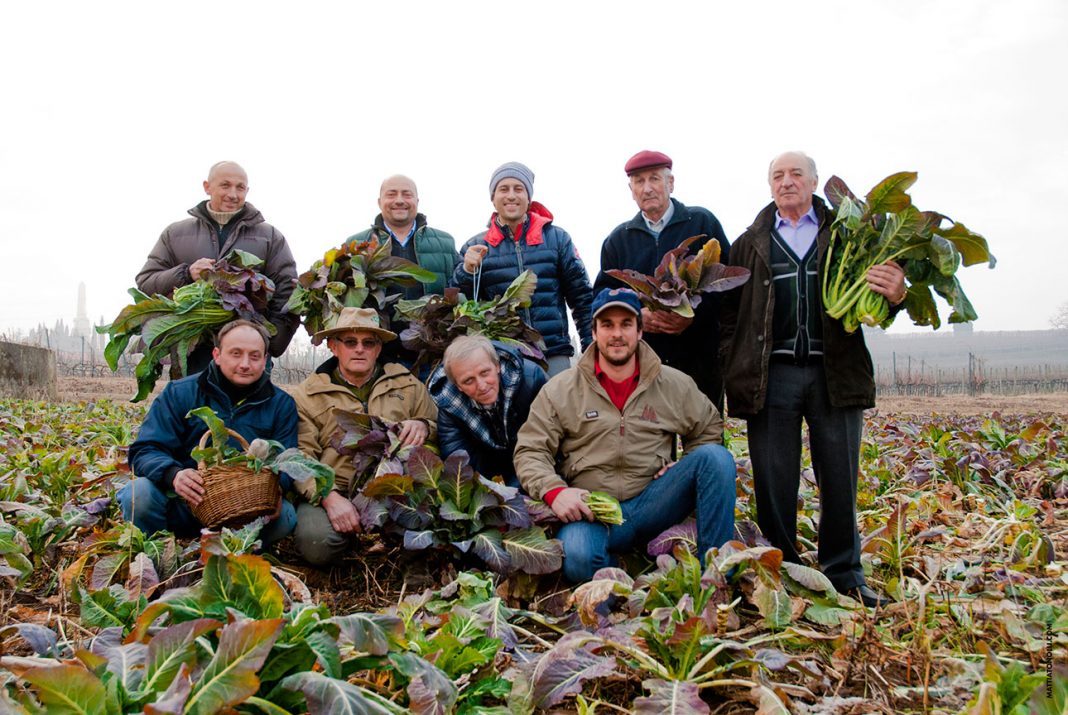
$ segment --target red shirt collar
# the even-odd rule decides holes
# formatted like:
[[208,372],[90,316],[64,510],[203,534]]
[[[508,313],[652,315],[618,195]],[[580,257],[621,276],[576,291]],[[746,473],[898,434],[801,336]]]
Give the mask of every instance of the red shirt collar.
[[619,382],[614,381],[605,373],[600,364],[599,355],[595,355],[594,371],[595,375],[613,403],[621,413],[627,400],[636,389],[640,378],[639,363],[635,360],[635,368],[632,375]]

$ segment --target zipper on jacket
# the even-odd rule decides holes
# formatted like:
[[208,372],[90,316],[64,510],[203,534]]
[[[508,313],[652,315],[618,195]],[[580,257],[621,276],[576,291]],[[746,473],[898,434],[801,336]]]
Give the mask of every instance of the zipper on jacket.
[[[421,231],[426,228],[426,224],[421,228],[417,226],[412,235],[411,239],[413,243],[413,252],[416,258],[416,264],[421,267],[423,265],[420,260],[417,238]],[[423,295],[425,296],[429,294],[425,284],[421,284],[422,286]],[[419,221],[417,217],[416,222]]]
[[[519,271],[517,277],[523,273],[525,269],[523,258],[523,254],[520,242],[524,241],[529,229],[530,221],[529,215],[522,228],[522,233],[513,240],[517,258],[517,262]],[[527,324],[533,327],[533,320],[529,307],[524,308],[526,315],[526,320]],[[538,279],[536,273],[534,278]],[[530,303],[533,304],[533,299]]]

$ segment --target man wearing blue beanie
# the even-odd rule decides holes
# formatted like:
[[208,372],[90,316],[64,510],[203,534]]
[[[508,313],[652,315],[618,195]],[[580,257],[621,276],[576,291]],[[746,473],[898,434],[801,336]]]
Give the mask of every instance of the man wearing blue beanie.
[[495,209],[487,229],[467,241],[460,251],[464,260],[454,271],[451,283],[472,299],[487,300],[503,293],[514,279],[526,269],[537,274],[537,285],[529,308],[524,310],[523,319],[542,334],[550,377],[569,367],[574,350],[570,340],[566,309],[570,307],[583,350],[591,343],[590,331],[592,292],[586,269],[568,233],[552,223],[553,215],[542,204],[532,201],[534,173],[521,162],[507,162],[493,171],[489,185],[490,197]]

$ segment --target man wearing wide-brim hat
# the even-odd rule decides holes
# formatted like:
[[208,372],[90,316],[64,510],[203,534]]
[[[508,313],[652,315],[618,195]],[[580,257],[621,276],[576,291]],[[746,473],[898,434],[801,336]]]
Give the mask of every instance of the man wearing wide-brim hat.
[[299,447],[305,453],[332,467],[336,476],[334,490],[317,505],[302,503],[298,505],[295,539],[302,556],[310,563],[321,566],[330,564],[349,550],[351,536],[361,528],[358,512],[350,500],[357,485],[353,483],[355,471],[351,458],[339,454],[330,443],[338,425],[338,411],[363,412],[401,425],[400,438],[403,444],[418,445],[436,438],[437,409],[426,388],[409,370],[399,363],[377,364],[383,343],[397,339],[396,334],[381,327],[378,312],[369,308],[345,308],[331,327],[315,333],[315,340],[325,339],[333,356],[325,362],[294,391],[299,418]]

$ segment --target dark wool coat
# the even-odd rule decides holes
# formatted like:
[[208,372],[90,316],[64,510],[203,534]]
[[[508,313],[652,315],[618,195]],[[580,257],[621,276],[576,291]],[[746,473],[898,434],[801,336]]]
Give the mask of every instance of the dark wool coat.
[[[717,240],[721,246],[721,263],[728,263],[730,247],[720,222],[710,211],[701,207],[688,207],[672,198],[674,214],[659,236],[655,236],[649,229],[641,213],[613,230],[602,245],[600,271],[593,286],[595,294],[604,288],[626,287],[624,283],[606,274],[609,269],[630,269],[651,276],[666,253],[690,237],[703,234],[708,237],[691,245],[690,252],[696,252],[709,240]],[[705,294],[695,312],[693,324],[679,335],[644,332],[643,337],[663,363],[687,373],[718,408],[722,408],[723,382],[716,357],[719,351],[720,337],[719,319],[720,299],[719,294]]]
[[[768,372],[773,336],[774,293],[770,263],[771,233],[777,207],[772,203],[763,209],[743,235],[733,244],[730,263],[748,268],[753,273],[746,283],[725,294],[721,319],[723,334],[722,356],[728,406],[732,417],[751,417],[763,408],[767,394]],[[872,361],[861,330],[846,334],[841,322],[827,315],[821,304],[820,315],[822,322],[824,355],[823,360],[830,401],[833,406],[869,408],[875,405],[875,386]],[[819,197],[813,197],[813,203],[819,226],[817,241],[820,284],[824,279],[826,252],[828,248],[833,214]]]

